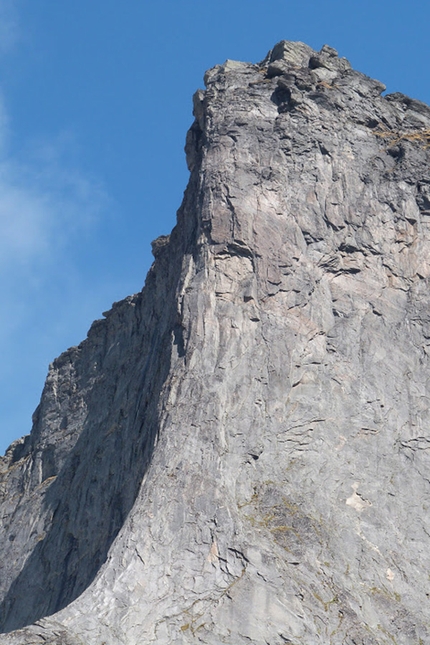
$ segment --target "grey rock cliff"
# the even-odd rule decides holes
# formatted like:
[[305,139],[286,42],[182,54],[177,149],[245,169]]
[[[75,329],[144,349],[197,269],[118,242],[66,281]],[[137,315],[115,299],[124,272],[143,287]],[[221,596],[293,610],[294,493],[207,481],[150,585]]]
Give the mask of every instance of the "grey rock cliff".
[[430,361],[430,108],[401,94],[382,96],[384,85],[357,72],[328,45],[317,53],[304,44],[282,41],[258,65],[228,61],[206,73],[206,89],[194,95],[195,121],[188,134],[186,152],[191,175],[174,231],[153,244],[155,259],[142,292],[120,303],[92,326],[87,339],[52,363],[31,435],[13,444],[0,462],[1,538],[0,611],[4,645],[47,643],[70,645],[133,644],[282,645],[415,645],[430,643]]

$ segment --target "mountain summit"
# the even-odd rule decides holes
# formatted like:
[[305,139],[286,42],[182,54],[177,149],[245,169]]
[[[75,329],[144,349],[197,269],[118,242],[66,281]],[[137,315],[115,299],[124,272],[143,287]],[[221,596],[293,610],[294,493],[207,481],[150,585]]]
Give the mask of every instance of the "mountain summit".
[[142,292],[118,303],[90,328],[87,339],[52,362],[30,435],[13,443],[0,461],[1,555],[0,598],[1,645],[176,645],[200,643],[207,645],[405,645],[430,643],[430,287],[430,107],[400,93],[383,95],[384,85],[354,70],[328,45],[317,52],[302,43],[281,41],[259,65],[228,60],[205,74],[206,90],[194,94],[195,120],[187,136],[186,153],[191,176],[173,231],[152,243],[155,259]]

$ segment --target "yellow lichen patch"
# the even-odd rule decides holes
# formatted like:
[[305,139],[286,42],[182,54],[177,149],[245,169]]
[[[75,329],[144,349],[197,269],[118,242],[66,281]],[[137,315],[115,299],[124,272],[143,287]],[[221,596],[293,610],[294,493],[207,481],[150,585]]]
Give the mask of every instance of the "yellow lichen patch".
[[426,148],[430,146],[430,128],[424,128],[407,132],[394,131],[382,128],[382,129],[373,131],[376,136],[386,139],[391,147],[402,141],[409,141],[422,144]]

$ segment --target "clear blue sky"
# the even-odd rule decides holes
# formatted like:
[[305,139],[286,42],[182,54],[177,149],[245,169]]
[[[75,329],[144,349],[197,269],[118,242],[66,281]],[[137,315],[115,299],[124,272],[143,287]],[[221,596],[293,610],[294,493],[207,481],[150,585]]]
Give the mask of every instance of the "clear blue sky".
[[0,356],[0,453],[14,439],[31,431],[31,414],[38,403],[49,362],[68,347],[82,341],[91,322],[116,301],[141,288],[151,261],[150,240],[171,231],[188,177],[183,152],[186,131],[192,121],[191,96],[203,83],[204,70],[228,58],[256,62],[280,39],[301,40],[318,49],[326,42],[350,60],[355,68],[386,83],[388,92],[400,91],[430,103],[429,40],[430,6],[429,0],[215,0],[0,0]]

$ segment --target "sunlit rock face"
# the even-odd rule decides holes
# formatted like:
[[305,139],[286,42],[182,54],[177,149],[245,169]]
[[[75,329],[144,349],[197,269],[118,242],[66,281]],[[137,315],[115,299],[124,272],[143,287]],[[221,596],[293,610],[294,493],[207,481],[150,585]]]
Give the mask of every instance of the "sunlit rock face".
[[328,45],[317,53],[302,43],[282,41],[258,64],[230,61],[209,71],[194,98],[195,121],[188,134],[186,150],[191,176],[174,231],[153,244],[155,259],[142,292],[119,303],[92,327],[86,340],[52,363],[31,435],[12,446],[1,462],[1,618],[4,644],[125,645],[146,644],[269,645],[409,645],[430,643],[430,404],[430,108],[399,93],[383,96],[384,85],[357,72]]

